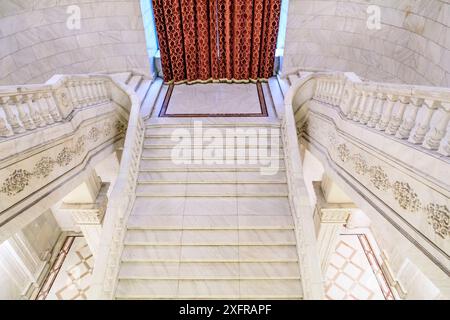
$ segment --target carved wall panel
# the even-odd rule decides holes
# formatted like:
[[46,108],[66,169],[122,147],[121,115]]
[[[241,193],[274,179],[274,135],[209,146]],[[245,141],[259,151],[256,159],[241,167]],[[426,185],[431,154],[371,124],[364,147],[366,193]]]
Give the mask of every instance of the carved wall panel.
[[448,193],[418,174],[407,171],[401,162],[386,156],[372,148],[368,148],[348,133],[340,131],[332,119],[310,111],[308,122],[301,130],[311,143],[319,143],[321,147],[326,149],[328,156],[337,166],[356,179],[365,188],[364,197],[376,197],[388,206],[406,222],[447,254],[450,254],[450,232],[449,197]]
[[89,152],[105,143],[109,140],[123,133],[126,127],[113,113],[96,119],[92,119],[83,123],[71,137],[62,139],[61,142],[45,150],[30,155],[21,161],[13,163],[5,167],[0,169],[0,213],[27,196],[40,189],[81,163]]

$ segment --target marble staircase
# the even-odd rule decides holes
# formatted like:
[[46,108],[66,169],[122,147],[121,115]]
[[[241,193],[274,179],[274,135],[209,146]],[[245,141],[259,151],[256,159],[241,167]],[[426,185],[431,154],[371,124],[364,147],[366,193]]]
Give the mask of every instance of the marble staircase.
[[[135,203],[128,220],[115,297],[121,299],[302,299],[302,290],[293,220],[289,204],[286,174],[284,165],[282,143],[279,143],[279,170],[274,176],[260,175],[259,165],[239,164],[208,165],[204,164],[177,165],[171,161],[171,150],[176,143],[170,139],[170,132],[177,127],[192,130],[192,124],[160,125],[152,123],[150,118],[147,122],[143,149],[140,162]],[[248,128],[254,127],[279,128],[279,123],[233,123],[225,121],[206,126],[221,131],[231,127]],[[257,147],[248,142],[246,149]]]

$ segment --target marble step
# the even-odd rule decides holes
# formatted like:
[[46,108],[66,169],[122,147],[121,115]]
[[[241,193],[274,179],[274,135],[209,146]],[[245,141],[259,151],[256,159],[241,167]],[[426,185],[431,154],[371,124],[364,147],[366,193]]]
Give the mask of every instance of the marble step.
[[157,245],[140,246],[130,245],[125,245],[123,250],[121,259],[125,262],[176,262],[180,261],[187,262],[279,262],[294,262],[298,261],[297,251],[295,245],[272,245],[260,246],[238,245]]
[[246,263],[236,262],[232,263],[172,262],[125,262],[121,264],[119,275],[119,279],[144,279],[148,280],[155,279],[173,280],[178,279],[186,280],[205,279],[226,279],[230,280],[249,279],[278,279],[293,280],[300,279],[300,275],[298,263],[294,262],[281,262]]
[[[180,141],[176,136],[173,140],[171,135],[166,135],[164,136],[146,136],[144,140],[144,147],[153,146],[171,146],[179,145]],[[244,147],[249,146],[258,146],[258,141],[255,139],[246,139],[243,141],[234,138],[234,143],[230,142],[228,144],[230,146],[240,146]],[[269,138],[259,141],[267,141],[268,145],[278,144],[278,145],[282,146],[282,140],[280,136],[273,141]],[[209,142],[201,141],[194,141],[193,136],[190,145],[195,146],[201,145],[205,146],[209,144]],[[225,138],[224,140],[224,144],[227,144]]]
[[128,230],[229,230],[233,230],[237,229],[242,230],[294,230],[294,223],[291,216],[259,216],[255,215],[249,216],[238,216],[234,215],[230,216],[225,215],[219,216],[213,215],[191,216],[181,216],[153,215],[155,216],[133,214],[129,218],[127,224]]
[[134,75],[136,76],[132,76],[130,80],[127,83],[128,86],[134,91],[136,91],[138,87],[143,79],[144,78],[140,75]]
[[256,246],[267,245],[296,245],[296,240],[293,230],[201,230],[189,229],[191,230],[131,230],[127,231],[125,239],[125,245],[141,246],[154,245],[241,245],[252,245]]
[[[219,148],[222,155],[221,158],[225,159],[230,158],[243,157],[241,156],[252,158],[258,157],[259,158],[264,158],[268,157],[273,158],[278,158],[283,156],[284,154],[282,147],[277,148],[266,147],[259,149],[258,147],[254,148],[223,148],[225,149]],[[144,158],[155,157],[163,157],[167,158],[173,156],[171,154],[178,155],[179,149],[174,146],[163,148],[158,147],[156,148],[152,147],[148,148],[148,147],[143,148],[141,156]],[[188,152],[193,155],[199,153],[205,155],[205,158],[212,151],[205,147],[189,147]]]
[[146,92],[145,98],[141,104],[141,108],[140,112],[142,117],[149,117],[153,111],[154,108],[157,101],[163,85],[163,80],[160,78],[156,78],[158,79],[153,79],[153,81],[147,93]]
[[266,196],[262,197],[222,197],[218,196],[200,197],[188,197],[184,196],[180,197],[140,197],[138,196],[135,201],[134,207],[132,215],[187,215],[200,216],[205,215],[209,216],[214,215],[223,216],[221,215],[265,216],[291,216],[288,197],[270,197]]
[[150,79],[143,79],[139,85],[139,86],[136,92],[137,95],[142,104],[146,96],[149,89],[152,84],[152,80]]
[[233,171],[211,172],[208,171],[204,172],[178,171],[179,172],[167,171],[153,171],[155,172],[148,171],[144,172],[139,172],[138,179],[138,183],[162,183],[160,184],[169,183],[215,183],[287,183],[286,174],[284,171],[280,171],[273,175],[261,175],[260,172],[239,172]]
[[[209,117],[184,118],[157,117],[153,117],[146,120],[145,124],[150,127],[156,126],[160,127],[170,125],[176,127],[180,125],[187,127],[193,126],[195,122],[201,121],[203,126],[238,126],[242,124],[247,125],[261,126],[270,125],[280,126],[281,122],[278,118],[268,117]],[[163,95],[161,100],[161,104],[165,94],[167,86],[164,86],[163,91]]]
[[[201,126],[204,128],[216,128],[220,129],[235,128],[241,129],[242,128],[248,129],[249,128],[257,129],[262,128],[281,128],[281,124],[278,122],[273,123],[253,122],[245,122],[245,118],[243,122],[238,122],[231,120],[220,120],[215,122],[211,122],[212,119],[208,119],[207,121],[201,120]],[[146,126],[147,129],[156,130],[160,129],[164,130],[170,128],[182,128],[191,129],[195,128],[194,122],[198,121],[194,119],[195,120],[189,120],[185,122],[169,123],[160,123],[162,124],[154,123],[147,123]]]
[[260,280],[130,280],[119,280],[116,292],[116,298],[121,299],[154,299],[169,298],[180,299],[263,299],[302,299],[302,293],[301,284],[300,280],[272,280],[268,279]]
[[286,183],[271,183],[251,184],[233,183],[204,183],[168,184],[170,183],[162,184],[148,183],[144,184],[138,183],[136,190],[136,195],[141,197],[146,196],[152,197],[161,195],[164,196],[185,196],[189,197],[194,196],[259,196],[286,197],[288,196],[288,189]]
[[[191,136],[215,134],[219,132],[225,137],[226,133],[232,134],[238,137],[244,136],[260,136],[269,137],[273,135],[280,136],[281,132],[281,128],[280,125],[259,125],[242,125],[238,126],[234,125],[205,125],[194,127],[196,126],[186,126],[184,125],[174,126],[146,127],[145,132],[145,136],[171,136],[175,132],[185,133],[189,132]],[[208,130],[214,130],[214,132],[208,132]]]
[[[140,164],[140,170],[159,169],[170,169],[175,168],[192,169],[201,169],[199,168],[208,169],[228,169],[251,168],[255,169],[262,168],[274,168],[268,172],[272,172],[276,173],[279,170],[285,168],[285,164],[284,159],[261,160],[255,159],[241,159],[233,161],[233,163],[223,163],[219,164],[215,163],[208,163],[205,159],[198,164],[193,161],[185,161],[188,163],[179,162],[175,162],[170,159],[141,159]],[[257,160],[255,164],[253,160]]]

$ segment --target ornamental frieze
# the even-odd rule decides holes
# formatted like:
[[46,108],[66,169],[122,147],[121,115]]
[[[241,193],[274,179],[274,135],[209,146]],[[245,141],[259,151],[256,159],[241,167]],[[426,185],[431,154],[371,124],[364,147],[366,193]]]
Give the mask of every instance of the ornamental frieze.
[[447,206],[433,203],[423,206],[422,202],[417,193],[409,184],[403,181],[397,181],[391,182],[385,170],[380,166],[369,166],[366,159],[360,154],[352,154],[349,148],[344,142],[336,146],[330,145],[336,149],[338,156],[342,163],[348,162],[353,164],[354,172],[359,175],[368,176],[370,182],[376,189],[389,192],[393,197],[401,208],[411,213],[424,212],[427,216],[427,222],[430,224],[437,235],[444,239],[450,236],[450,230],[449,215]]
[[40,157],[31,167],[34,169],[30,170],[23,168],[16,169],[0,183],[0,195],[4,194],[9,197],[14,196],[25,191],[28,185],[35,184],[32,180],[38,180],[47,178],[58,168],[63,168],[68,166],[86,152],[87,143],[91,144],[92,148],[99,139],[103,131],[104,138],[109,138],[117,134],[122,133],[125,129],[125,125],[117,119],[113,124],[108,119],[103,126],[98,125],[94,125],[87,129],[87,134],[83,134],[77,138],[70,144],[65,146],[53,157],[47,155]]
[[[342,164],[346,164],[346,168],[352,174],[356,176],[365,176],[368,180],[369,184],[376,189],[389,195],[397,204],[402,209],[411,214],[421,214],[425,219],[426,223],[432,227],[436,235],[443,239],[450,239],[450,214],[447,205],[440,203],[431,202],[421,198],[420,194],[407,182],[400,179],[391,179],[388,174],[388,170],[381,164],[372,165],[364,155],[358,152],[352,152],[348,144],[344,142],[340,142],[335,133],[335,128],[330,128],[330,125],[325,122],[321,122],[319,127],[318,121],[313,121],[309,120],[307,125],[308,135],[315,138],[328,146]],[[327,136],[321,139],[324,132],[327,132]]]

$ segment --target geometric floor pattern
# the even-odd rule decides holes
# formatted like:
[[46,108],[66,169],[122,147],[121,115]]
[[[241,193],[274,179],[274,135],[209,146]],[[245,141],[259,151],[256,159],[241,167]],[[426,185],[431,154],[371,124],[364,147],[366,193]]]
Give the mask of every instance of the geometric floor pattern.
[[330,263],[325,275],[325,295],[327,300],[391,300],[395,298],[385,279],[375,255],[365,234],[341,234],[335,251],[330,258]]
[[37,298],[39,300],[86,300],[90,286],[93,264],[93,256],[89,249],[84,237],[80,237],[68,236],[65,242]]

